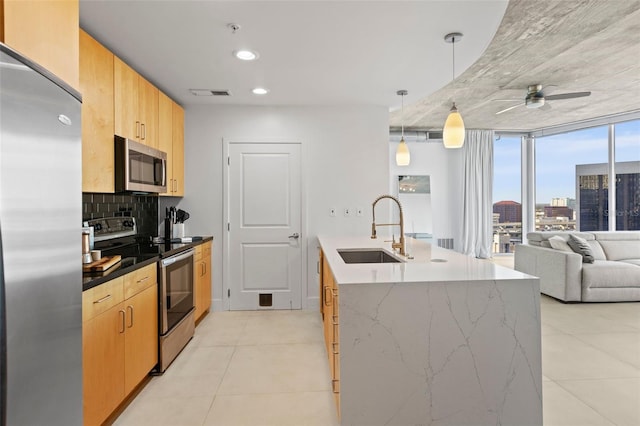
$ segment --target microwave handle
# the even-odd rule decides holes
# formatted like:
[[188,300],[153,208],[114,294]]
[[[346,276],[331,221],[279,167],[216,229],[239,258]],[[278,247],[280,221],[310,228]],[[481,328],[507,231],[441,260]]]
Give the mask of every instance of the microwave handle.
[[162,186],[166,187],[166,164],[167,160],[166,159],[162,159]]

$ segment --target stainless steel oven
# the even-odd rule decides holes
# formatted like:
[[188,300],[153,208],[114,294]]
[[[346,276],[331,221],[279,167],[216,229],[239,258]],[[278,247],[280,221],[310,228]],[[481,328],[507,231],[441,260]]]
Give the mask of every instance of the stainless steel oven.
[[194,309],[194,250],[190,249],[160,260],[158,264],[159,272],[159,286],[160,343],[159,364],[160,372],[164,372],[170,364],[193,336],[195,327]]

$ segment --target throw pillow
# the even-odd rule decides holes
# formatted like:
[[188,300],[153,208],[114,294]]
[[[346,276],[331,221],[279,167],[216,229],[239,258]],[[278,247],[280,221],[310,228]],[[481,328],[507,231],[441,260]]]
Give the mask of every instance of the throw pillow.
[[561,251],[569,252],[573,252],[572,248],[568,245],[566,241],[560,236],[556,235],[548,239],[549,242],[552,248]]
[[583,259],[583,263],[594,263],[594,257],[592,253],[589,245],[585,239],[576,236],[571,234],[567,242],[571,249],[575,252],[582,255]]

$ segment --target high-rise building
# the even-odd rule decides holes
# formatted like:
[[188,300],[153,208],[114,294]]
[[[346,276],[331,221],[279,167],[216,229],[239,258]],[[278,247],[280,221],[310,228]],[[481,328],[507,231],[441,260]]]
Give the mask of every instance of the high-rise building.
[[522,208],[521,204],[514,201],[510,201],[501,201],[493,204],[493,213],[498,213],[500,216],[499,223],[503,223],[522,222]]
[[[609,180],[605,164],[576,165],[576,177],[579,183],[579,226],[581,231],[595,231],[608,230],[610,213],[608,204],[609,200]],[[615,210],[616,224],[616,230],[640,230],[640,161],[617,162],[615,166],[616,170],[616,206]]]
[[544,217],[554,217],[552,218],[560,217],[564,217],[568,218],[572,220],[573,218],[573,210],[566,206],[556,206],[553,205],[549,206],[544,206]]

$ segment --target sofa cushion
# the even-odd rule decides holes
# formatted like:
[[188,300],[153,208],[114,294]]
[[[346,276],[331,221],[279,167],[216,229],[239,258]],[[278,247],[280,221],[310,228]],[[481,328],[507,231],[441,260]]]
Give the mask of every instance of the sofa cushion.
[[557,236],[567,241],[570,235],[575,235],[586,240],[590,247],[593,256],[595,260],[608,260],[602,248],[596,238],[594,233],[578,232],[552,231],[538,231],[534,232],[527,233],[528,243],[530,245],[551,248],[549,241],[550,238]]
[[629,263],[630,264],[640,266],[640,259],[626,259],[624,260],[620,260],[619,262]]
[[594,260],[593,254],[589,245],[586,240],[573,234],[571,234],[567,242],[573,251],[577,253],[582,255],[583,263],[593,263],[595,259]]
[[608,288],[625,287],[640,287],[640,267],[629,263],[616,261],[596,261],[591,264],[584,264],[582,272],[582,286],[589,288],[600,288],[604,287]]
[[601,240],[599,242],[605,252],[607,260],[613,260],[636,259],[640,258],[640,240]]
[[551,237],[547,240],[552,248],[558,250],[562,251],[571,252],[573,251],[565,239],[558,235]]

